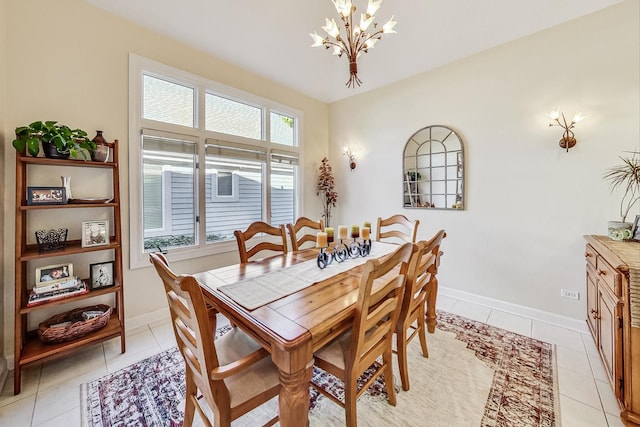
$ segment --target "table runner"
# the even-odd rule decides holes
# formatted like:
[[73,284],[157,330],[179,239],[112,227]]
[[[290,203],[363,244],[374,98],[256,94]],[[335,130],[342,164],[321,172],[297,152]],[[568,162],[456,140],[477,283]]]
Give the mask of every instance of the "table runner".
[[329,278],[363,264],[368,260],[378,258],[390,253],[397,249],[399,245],[379,242],[373,242],[370,255],[366,257],[351,258],[341,263],[333,262],[324,269],[320,269],[315,258],[283,269],[264,274],[258,277],[220,286],[217,289],[246,309],[252,310],[284,297]]
[[629,268],[629,274],[631,325],[633,327],[640,328],[640,243],[636,242],[622,241],[615,241],[606,236],[593,236],[594,238],[614,252]]

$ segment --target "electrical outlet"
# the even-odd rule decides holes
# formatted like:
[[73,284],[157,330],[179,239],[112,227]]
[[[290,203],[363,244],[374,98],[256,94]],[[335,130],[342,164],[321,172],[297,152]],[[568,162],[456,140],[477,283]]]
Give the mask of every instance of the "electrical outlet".
[[571,290],[561,289],[561,294],[560,292],[561,297],[569,298],[578,300],[579,298],[579,292],[574,290]]

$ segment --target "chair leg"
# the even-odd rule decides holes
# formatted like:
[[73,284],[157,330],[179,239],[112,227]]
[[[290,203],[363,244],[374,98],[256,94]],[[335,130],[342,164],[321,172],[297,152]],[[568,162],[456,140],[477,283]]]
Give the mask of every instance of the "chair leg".
[[401,380],[403,390],[408,391],[410,387],[409,382],[408,368],[407,353],[407,346],[406,329],[402,326],[401,331],[396,331],[396,348],[398,359],[399,369]]
[[357,409],[356,405],[357,401],[357,377],[349,379],[344,382],[344,399],[346,422],[347,427],[357,427]]
[[428,348],[426,339],[426,335],[425,328],[426,330],[425,315],[425,309],[423,304],[420,309],[419,315],[417,319],[418,330],[417,332],[419,336],[420,341],[423,355],[425,358],[429,358]]
[[197,393],[197,388],[195,384],[187,374],[186,383],[185,404],[183,427],[191,427],[193,423],[195,408],[195,404],[194,399],[196,399]]
[[383,354],[383,356],[384,372],[383,370],[385,388],[388,396],[389,402],[392,406],[396,406],[397,401],[396,396],[393,380],[392,353],[391,345]]

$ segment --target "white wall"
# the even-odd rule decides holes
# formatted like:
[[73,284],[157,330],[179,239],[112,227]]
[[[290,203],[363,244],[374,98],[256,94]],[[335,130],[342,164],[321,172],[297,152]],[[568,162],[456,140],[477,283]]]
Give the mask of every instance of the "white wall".
[[[303,170],[305,182],[313,182],[319,162],[328,152],[328,106],[177,42],[108,14],[80,0],[58,0],[51,2],[21,0],[1,3],[5,8],[4,20],[0,7],[0,56],[7,31],[6,56],[0,62],[0,111],[0,141],[5,140],[6,157],[4,163],[6,196],[2,211],[7,220],[3,228],[5,253],[1,263],[6,270],[2,286],[6,299],[2,307],[2,324],[7,333],[4,338],[4,356],[11,358],[13,350],[14,239],[15,151],[6,142],[13,140],[14,128],[38,120],[57,120],[70,126],[85,129],[92,137],[96,129],[102,129],[108,139],[119,139],[121,150],[120,174],[124,247],[125,314],[127,319],[138,318],[166,307],[166,297],[151,267],[132,271],[128,269],[129,201],[128,158],[128,58],[130,52],[298,109],[304,113],[303,142]],[[237,252],[174,263],[174,270],[185,273],[199,271],[237,261]],[[305,194],[301,215],[318,216],[322,209],[312,187]],[[1,90],[5,75],[8,83],[5,97]],[[84,218],[85,212],[76,214],[78,227]],[[65,219],[76,213],[65,209]]]
[[[606,221],[618,219],[619,194],[612,195],[602,175],[606,168],[617,164],[620,153],[639,149],[640,2],[629,0],[619,5],[493,49],[390,86],[332,104],[330,118],[331,162],[337,172],[338,206],[334,223],[358,223],[399,212],[420,221],[419,238],[425,239],[443,227],[449,236],[444,240],[440,284],[445,287],[582,320],[585,314],[584,234],[606,234]],[[466,144],[466,211],[402,209],[402,153],[408,137],[422,127],[435,124],[450,126],[459,132]],[[571,117],[578,110],[591,115],[576,127],[577,146],[567,153],[557,145],[563,131],[557,127],[549,128],[546,113],[558,107]],[[358,152],[358,168],[350,173],[341,150],[347,144]],[[580,291],[580,301],[560,298],[560,288]]]

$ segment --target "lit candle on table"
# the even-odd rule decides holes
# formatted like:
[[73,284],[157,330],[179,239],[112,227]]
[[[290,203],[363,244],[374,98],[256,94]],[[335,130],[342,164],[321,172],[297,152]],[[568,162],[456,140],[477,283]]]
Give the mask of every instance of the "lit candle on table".
[[363,240],[369,240],[370,238],[370,227],[369,227],[366,226],[361,229],[361,236]]
[[356,238],[359,237],[359,226],[355,225],[352,225],[351,228],[351,236],[352,238]]
[[325,248],[328,246],[327,243],[327,233],[325,232],[318,232],[317,235],[317,242],[316,247],[321,248]]
[[338,227],[339,237],[339,239],[343,240],[347,238],[347,226],[342,226],[342,225]]
[[327,235],[327,239],[328,243],[330,243],[334,241],[334,228],[332,227],[327,227],[326,226],[325,231]]

